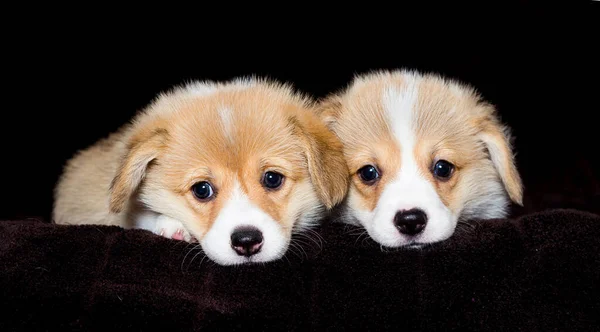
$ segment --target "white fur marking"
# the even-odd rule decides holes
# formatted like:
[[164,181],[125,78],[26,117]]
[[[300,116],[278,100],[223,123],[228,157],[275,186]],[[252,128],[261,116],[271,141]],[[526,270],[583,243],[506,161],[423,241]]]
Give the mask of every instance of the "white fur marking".
[[234,128],[235,130],[233,123],[233,113],[231,109],[227,107],[221,107],[218,111],[219,117],[221,121],[223,132],[227,140],[231,143],[233,143],[234,137],[233,138]]
[[417,100],[417,83],[412,75],[405,76],[406,84],[401,91],[391,88],[384,91],[383,102],[388,115],[391,128],[399,143],[404,152],[415,145],[415,138],[413,134],[413,108]]
[[145,229],[155,234],[170,238],[178,231],[182,229],[184,240],[189,241],[191,240],[191,236],[182,222],[164,215],[149,211],[139,212],[134,218],[135,220],[135,228]]
[[[207,256],[219,264],[224,265],[230,265],[241,264],[251,262],[264,262],[280,258],[286,252],[289,240],[284,234],[279,224],[257,206],[253,204],[242,190],[236,180],[234,189],[231,196],[221,210],[217,218],[211,228],[201,240],[201,244]],[[252,226],[260,230],[263,236],[263,244],[261,250],[256,254],[248,258],[237,254],[231,247],[231,236],[235,229],[241,226]]]

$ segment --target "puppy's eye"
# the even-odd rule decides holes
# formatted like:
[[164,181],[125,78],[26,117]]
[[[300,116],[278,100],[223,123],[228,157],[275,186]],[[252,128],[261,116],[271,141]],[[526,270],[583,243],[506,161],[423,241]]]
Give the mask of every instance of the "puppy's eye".
[[207,181],[203,181],[197,183],[192,186],[192,190],[195,196],[200,200],[207,200],[213,196],[214,195],[214,191],[210,183],[206,182]]
[[380,176],[378,171],[376,167],[371,165],[367,165],[358,170],[358,172],[359,176],[363,182],[370,185],[370,184],[374,184],[374,183],[379,177]]
[[266,188],[271,189],[275,189],[279,188],[282,184],[285,177],[281,174],[276,172],[269,171],[264,174],[263,180],[263,184]]
[[436,177],[441,180],[446,180],[450,178],[453,173],[454,169],[454,165],[449,162],[445,160],[440,160],[436,162],[432,171],[435,177]]

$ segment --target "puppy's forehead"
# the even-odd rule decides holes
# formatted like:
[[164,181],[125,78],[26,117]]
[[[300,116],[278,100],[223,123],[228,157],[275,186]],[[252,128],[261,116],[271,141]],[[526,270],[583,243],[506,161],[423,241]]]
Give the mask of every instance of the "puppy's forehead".
[[478,107],[479,99],[474,90],[466,86],[434,76],[427,76],[418,80],[418,96],[415,108],[415,119],[416,131],[418,136],[424,136],[428,133],[437,133],[450,135],[465,134],[469,135],[473,133],[464,133],[464,131],[475,127],[475,120],[480,116]]
[[359,145],[362,140],[358,135],[353,134],[351,128],[361,128],[360,133],[367,141],[396,140],[399,135],[408,137],[406,131],[410,131],[416,138],[422,138],[435,133],[443,135],[460,134],[467,128],[472,128],[476,118],[480,117],[476,107],[480,98],[468,87],[431,75],[425,76],[413,73],[404,72],[402,73],[378,74],[358,78],[341,98],[343,111],[339,114],[336,131],[340,134],[347,143]]
[[294,112],[304,107],[302,101],[284,93],[257,87],[249,87],[242,90],[220,91],[190,99],[180,105],[178,110],[169,115],[168,131],[171,137],[171,145],[175,151],[184,156],[193,158],[197,161],[211,162],[217,160],[231,159],[227,163],[236,163],[243,162],[240,158],[267,153],[284,158],[295,150],[290,148],[299,144],[292,128]]
[[387,81],[377,80],[366,82],[356,82],[351,87],[341,98],[342,106],[342,110],[339,114],[335,126],[335,130],[346,145],[346,151],[359,149],[369,146],[374,142],[385,140],[389,141],[393,140],[392,129],[390,125],[390,120],[385,106],[384,93],[390,84],[401,84],[401,80],[399,79]]

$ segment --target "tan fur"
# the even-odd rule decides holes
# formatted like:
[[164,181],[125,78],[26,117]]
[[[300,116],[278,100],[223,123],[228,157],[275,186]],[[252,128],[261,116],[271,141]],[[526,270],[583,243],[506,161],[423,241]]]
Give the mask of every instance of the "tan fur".
[[390,174],[394,174],[399,171],[400,159],[400,152],[397,146],[389,139],[375,141],[377,142],[373,147],[372,154],[364,153],[364,151],[350,150],[346,151],[348,160],[348,166],[351,171],[352,184],[355,191],[361,198],[361,208],[371,210],[375,208],[379,197],[386,184],[392,178],[388,176],[382,176],[381,180],[372,185],[365,184],[359,177],[357,173],[359,169],[368,164],[376,165],[381,175]]
[[[321,205],[330,208],[342,201],[347,189],[348,179],[341,143],[319,120],[309,99],[294,93],[290,87],[258,79],[252,86],[235,83],[210,85],[215,91],[202,96],[190,93],[188,88],[180,88],[161,95],[129,124],[105,140],[79,153],[69,161],[55,191],[54,222],[64,224],[112,224],[126,227],[130,224],[132,214],[141,209],[147,209],[180,220],[199,239],[208,231],[230,194],[236,181],[252,202],[291,232],[302,210],[317,209]],[[207,202],[199,202],[190,189],[196,182],[208,180],[215,186],[215,198]],[[263,173],[270,170],[277,171],[286,177],[280,190],[267,191],[261,184]],[[222,108],[231,109],[231,122],[229,126],[219,120]]]
[[[492,192],[484,185],[500,181],[511,200],[522,205],[522,183],[515,165],[508,128],[502,125],[493,106],[485,102],[470,87],[433,75],[425,75],[404,71],[381,71],[356,77],[349,87],[324,99],[320,104],[319,113],[321,118],[343,143],[345,156],[352,180],[349,194],[360,209],[374,210],[383,186],[389,181],[388,174],[397,174],[402,162],[400,152],[404,148],[401,142],[395,142],[382,100],[383,93],[391,88],[401,90],[414,75],[418,88],[418,92],[412,126],[415,130],[416,145],[412,152],[422,173],[434,186],[443,203],[455,213],[478,217],[487,215],[482,209],[487,206],[481,199],[496,200],[499,209],[505,212],[503,199]],[[381,168],[381,180],[374,186],[365,186],[355,172],[367,163]],[[433,176],[431,170],[436,161],[442,159],[447,160],[457,166],[453,175],[448,181],[441,181]],[[503,215],[501,213],[489,212],[489,216]]]

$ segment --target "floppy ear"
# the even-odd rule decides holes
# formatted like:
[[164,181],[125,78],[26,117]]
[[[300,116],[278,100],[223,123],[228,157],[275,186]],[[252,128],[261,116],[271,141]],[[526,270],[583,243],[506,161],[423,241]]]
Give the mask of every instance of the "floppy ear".
[[317,190],[320,199],[328,209],[332,208],[343,200],[348,190],[349,176],[346,163],[344,157],[342,144],[334,134],[312,113],[307,112],[306,114],[300,114],[292,120],[302,133],[306,147],[306,155],[310,177]]
[[147,168],[150,162],[156,159],[166,139],[167,132],[163,129],[150,130],[152,131],[144,130],[133,135],[128,141],[127,152],[122,160],[110,185],[109,192],[109,207],[111,212],[118,213],[122,211],[131,196],[145,177]]
[[489,152],[493,164],[496,169],[511,200],[519,205],[523,206],[523,186],[521,178],[517,169],[514,156],[511,145],[511,136],[509,128],[501,124],[494,116],[495,111],[491,105],[483,106],[488,109],[489,114],[481,124],[482,130],[479,134],[480,139],[483,141]]

